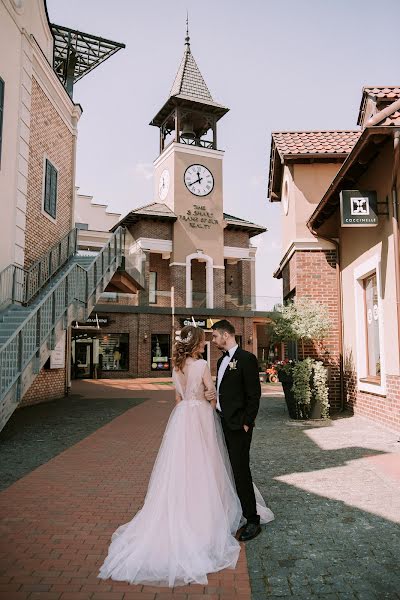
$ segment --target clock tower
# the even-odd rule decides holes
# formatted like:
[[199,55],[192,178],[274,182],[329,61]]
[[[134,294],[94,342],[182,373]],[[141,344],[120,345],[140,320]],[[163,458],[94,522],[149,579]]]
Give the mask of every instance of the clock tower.
[[202,76],[191,51],[189,34],[187,29],[184,54],[168,98],[150,124],[159,128],[160,134],[159,157],[154,161],[155,177],[154,201],[167,205],[177,218],[174,227],[171,260],[171,274],[175,272],[178,279],[185,281],[185,306],[192,306],[191,279],[192,261],[206,262],[207,298],[207,308],[218,306],[216,286],[224,286],[224,236],[222,163],[224,153],[217,147],[217,122],[230,110],[214,101]]

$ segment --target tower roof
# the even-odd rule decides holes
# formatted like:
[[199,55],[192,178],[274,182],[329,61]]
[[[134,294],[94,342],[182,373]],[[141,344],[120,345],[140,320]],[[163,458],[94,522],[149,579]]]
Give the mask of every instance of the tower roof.
[[213,99],[209,90],[203,78],[195,60],[191,52],[190,41],[187,28],[187,34],[185,40],[185,51],[172,87],[170,93],[170,97],[184,95],[182,96],[193,98],[193,100],[199,101],[213,102]]
[[191,51],[189,34],[187,25],[184,54],[174,81],[167,101],[151,122],[150,125],[160,126],[161,124],[175,106],[184,104],[189,105],[196,110],[205,110],[217,116],[217,119],[221,118],[229,109],[219,104],[214,101],[196,62]]

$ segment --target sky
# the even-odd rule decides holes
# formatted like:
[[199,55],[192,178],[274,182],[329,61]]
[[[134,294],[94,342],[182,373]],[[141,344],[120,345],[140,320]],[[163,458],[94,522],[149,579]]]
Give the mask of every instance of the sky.
[[80,193],[92,195],[95,202],[108,204],[108,210],[124,214],[153,201],[152,163],[158,154],[159,130],[147,125],[167,99],[184,51],[185,23],[188,9],[192,53],[215,101],[229,107],[230,111],[218,124],[218,145],[224,152],[224,212],[264,225],[268,232],[252,240],[258,246],[256,268],[256,290],[259,308],[271,308],[281,298],[282,284],[272,276],[283,255],[281,240],[281,204],[268,202],[267,193],[271,131],[355,129],[363,85],[400,85],[400,74],[398,70],[400,6],[399,0],[387,0],[383,3],[367,0],[163,0],[47,0],[50,22],[127,44],[124,48],[74,85],[74,101],[81,104],[84,111],[79,123],[77,165],[77,183]]

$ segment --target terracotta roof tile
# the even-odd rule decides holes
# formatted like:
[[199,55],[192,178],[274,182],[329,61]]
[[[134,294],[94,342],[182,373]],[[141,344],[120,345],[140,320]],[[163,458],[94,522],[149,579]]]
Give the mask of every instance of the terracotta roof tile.
[[293,155],[308,155],[341,154],[349,154],[360,135],[360,131],[305,131],[303,132],[276,132],[272,133],[272,137],[281,158]]
[[395,126],[399,127],[400,125],[400,111],[397,110],[377,124],[379,126]]
[[364,87],[363,92],[381,99],[395,99],[400,98],[400,86],[391,86],[387,87],[383,86],[378,86],[374,87]]

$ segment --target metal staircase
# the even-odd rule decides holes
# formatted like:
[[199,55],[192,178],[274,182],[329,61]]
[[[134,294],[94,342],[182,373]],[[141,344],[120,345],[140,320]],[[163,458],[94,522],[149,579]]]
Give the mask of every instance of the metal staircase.
[[122,262],[124,250],[124,230],[121,226],[112,235],[107,243],[96,256],[76,256],[77,231],[73,230],[27,271],[13,264],[0,273],[0,307],[4,309],[0,314],[0,430],[2,429],[54,349],[56,344],[72,321],[85,321],[93,309],[99,297]]

